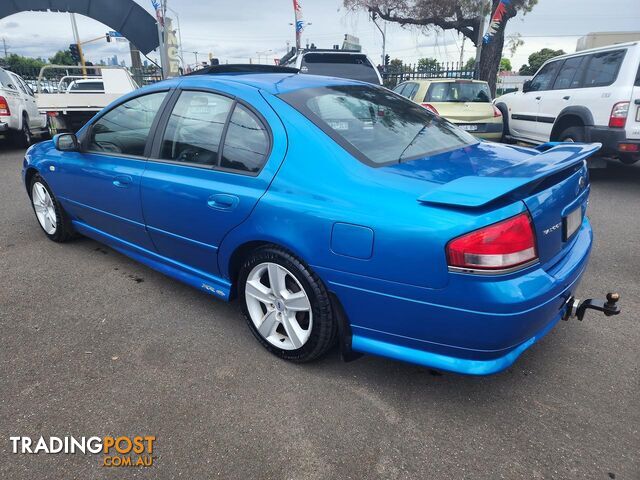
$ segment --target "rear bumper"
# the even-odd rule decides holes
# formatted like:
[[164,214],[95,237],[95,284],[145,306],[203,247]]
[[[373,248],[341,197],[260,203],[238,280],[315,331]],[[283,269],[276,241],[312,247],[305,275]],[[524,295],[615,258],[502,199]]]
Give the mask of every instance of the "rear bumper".
[[603,145],[601,152],[603,155],[617,156],[628,154],[620,150],[620,144],[636,144],[640,145],[640,140],[627,140],[625,129],[619,128],[612,128],[600,126],[585,126],[586,142],[588,143],[597,142]]
[[592,241],[591,227],[586,219],[569,252],[556,265],[535,265],[517,273],[500,276],[482,276],[451,273],[447,288],[435,290],[359,277],[339,272],[318,270],[341,301],[351,326],[352,350],[384,356],[425,366],[464,374],[481,375],[496,373],[510,366],[523,352],[546,334],[564,315],[567,300],[574,295],[587,263]]
[[7,123],[3,123],[0,119],[0,136],[4,136],[9,130],[9,126]]

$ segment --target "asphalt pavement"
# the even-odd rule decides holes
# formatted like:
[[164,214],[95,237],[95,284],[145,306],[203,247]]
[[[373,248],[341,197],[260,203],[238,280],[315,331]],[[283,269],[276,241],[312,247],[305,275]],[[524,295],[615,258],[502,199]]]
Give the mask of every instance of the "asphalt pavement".
[[[317,363],[297,366],[275,358],[256,342],[240,315],[238,303],[228,304],[168,278],[92,240],[84,239],[58,245],[44,238],[19,178],[23,152],[0,146],[0,479],[189,478],[272,479],[640,479],[640,170],[640,164],[628,167],[614,162],[605,170],[593,171],[589,213],[595,232],[594,252],[579,292],[584,297],[619,290],[624,313],[611,319],[589,314],[584,321],[562,322],[504,373],[481,378],[438,373],[416,366],[370,356],[344,364],[336,350]],[[156,435],[154,466],[147,468],[102,468],[99,455],[24,455],[11,453],[9,436],[109,435]]]

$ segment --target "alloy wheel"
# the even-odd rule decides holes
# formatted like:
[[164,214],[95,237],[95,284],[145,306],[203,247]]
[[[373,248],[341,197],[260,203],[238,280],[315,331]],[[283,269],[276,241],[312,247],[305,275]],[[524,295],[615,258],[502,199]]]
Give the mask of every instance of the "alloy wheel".
[[57,218],[54,204],[50,194],[44,185],[39,182],[34,182],[32,189],[32,201],[35,212],[39,222],[45,232],[50,235],[55,234],[57,227]]
[[245,299],[250,318],[259,334],[268,342],[275,347],[286,350],[295,350],[301,348],[309,339],[312,328],[312,311],[309,297],[300,282],[290,271],[278,264],[269,262],[265,262],[257,265],[252,269],[247,278],[245,288]]

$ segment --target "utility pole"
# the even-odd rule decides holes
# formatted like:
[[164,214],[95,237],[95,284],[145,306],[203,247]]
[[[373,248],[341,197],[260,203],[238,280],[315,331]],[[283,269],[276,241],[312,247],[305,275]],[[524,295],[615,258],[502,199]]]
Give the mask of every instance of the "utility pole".
[[384,22],[382,29],[378,24],[376,20],[377,20],[377,13],[371,10],[370,11],[370,17],[374,24],[380,32],[382,36],[382,46],[381,65],[383,66],[385,65],[386,47],[386,28],[387,22],[383,20]]
[[480,7],[481,11],[480,11],[478,19],[479,23],[478,29],[477,44],[475,62],[475,68],[474,77],[477,79],[479,76],[479,71],[480,61],[483,43],[484,30],[485,24],[485,18],[484,9],[485,3],[481,1]]
[[86,77],[87,72],[83,53],[81,43],[79,37],[77,25],[75,15],[74,13],[70,13],[72,28],[73,33],[75,42],[78,48],[78,52],[80,57],[80,61],[82,68],[82,74]]
[[7,49],[6,39],[3,36],[3,41],[4,57],[6,58],[8,56]]

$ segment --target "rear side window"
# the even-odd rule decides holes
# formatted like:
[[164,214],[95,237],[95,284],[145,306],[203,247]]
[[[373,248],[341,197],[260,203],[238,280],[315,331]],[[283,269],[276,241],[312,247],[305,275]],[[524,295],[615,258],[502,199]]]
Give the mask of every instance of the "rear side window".
[[220,167],[251,173],[257,173],[265,163],[269,148],[269,137],[265,128],[259,119],[244,106],[237,103],[230,120],[224,143]]
[[280,95],[282,99],[291,105],[308,118],[335,141],[361,161],[372,166],[390,164],[428,156],[478,143],[475,138],[446,121],[432,114],[423,107],[384,89],[372,86],[351,85],[349,86],[331,86],[298,90]]
[[14,82],[10,77],[7,72],[2,69],[0,69],[0,86],[12,89],[17,90],[17,88],[14,84]]
[[640,86],[640,66],[639,64],[638,70],[636,76],[634,85],[636,86]]
[[530,91],[540,91],[547,90],[551,89],[552,83],[553,83],[562,61],[554,61],[543,66],[536,76],[531,81]]
[[330,53],[307,53],[303,55],[301,66],[301,71],[308,74],[323,75],[358,80],[372,83],[379,84],[379,79],[374,67],[367,58],[366,55],[360,54]]
[[419,87],[420,86],[416,83],[409,83],[405,91],[403,96],[404,96],[410,99],[413,99]]
[[583,85],[585,87],[591,87],[608,86],[615,82],[621,65],[627,50],[616,50],[614,51],[602,52],[589,55],[589,59],[585,71]]
[[173,161],[212,166],[217,165],[219,151],[225,124],[234,101],[227,97],[211,93],[188,91],[183,91],[175,105],[168,122],[163,138],[160,158]]
[[491,95],[487,84],[483,83],[469,82],[437,82],[431,84],[425,96],[424,101],[433,103],[442,102],[462,102],[491,103]]
[[562,66],[554,83],[553,89],[568,89],[580,87],[582,74],[581,73],[582,69],[580,67],[587,56],[580,56],[567,59]]
[[89,142],[89,151],[107,154],[111,153],[135,156],[144,156],[145,147],[153,121],[166,95],[166,92],[157,92],[134,98],[114,108],[105,114],[92,125]]
[[404,83],[397,86],[392,90],[399,95],[405,96],[404,95],[404,91],[408,88],[409,84],[408,83]]

